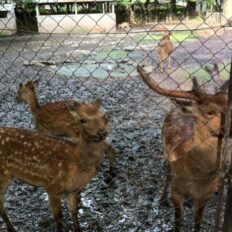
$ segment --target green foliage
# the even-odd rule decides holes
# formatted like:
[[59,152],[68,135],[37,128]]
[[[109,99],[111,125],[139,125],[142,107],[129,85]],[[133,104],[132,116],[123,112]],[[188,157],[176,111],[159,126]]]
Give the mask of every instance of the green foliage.
[[21,7],[25,10],[31,12],[35,11],[35,1],[33,0],[15,0],[13,1],[17,4],[16,5]]

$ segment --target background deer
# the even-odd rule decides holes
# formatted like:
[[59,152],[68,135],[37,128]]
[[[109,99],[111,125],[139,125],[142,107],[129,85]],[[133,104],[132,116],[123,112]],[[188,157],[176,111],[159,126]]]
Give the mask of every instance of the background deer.
[[[49,134],[56,136],[66,136],[73,139],[77,139],[77,135],[79,134],[75,119],[71,116],[66,104],[74,105],[79,103],[73,100],[58,101],[41,105],[39,103],[37,99],[36,92],[36,88],[38,84],[38,80],[33,81],[29,81],[25,84],[20,83],[16,99],[19,101],[23,101],[28,104],[34,119],[36,130],[44,133]],[[107,181],[111,181],[111,178],[115,176],[115,151],[111,144],[110,144],[105,141],[105,152],[109,157],[110,161],[109,178]],[[87,107],[93,104],[88,104],[82,103]],[[79,113],[79,108],[78,106],[77,111]]]
[[119,24],[118,25],[118,29],[129,30],[130,28],[130,26],[128,22],[123,22]]
[[50,206],[53,213],[56,224],[56,231],[61,231],[61,220],[62,216],[61,207],[61,197],[66,194],[75,232],[81,232],[77,216],[78,194],[91,180],[96,174],[103,160],[105,145],[104,139],[111,128],[105,115],[100,109],[101,102],[97,101],[91,105],[86,105],[75,102],[75,108],[70,107],[78,129],[77,143],[67,140],[57,138],[25,129],[13,128],[0,128],[0,140],[1,144],[0,149],[0,214],[7,226],[9,232],[15,231],[7,215],[3,205],[3,198],[8,185],[13,177],[32,185],[43,187],[48,194]]
[[166,34],[162,36],[158,44],[158,50],[159,64],[161,72],[163,72],[163,67],[164,61],[168,59],[168,66],[170,70],[171,64],[171,55],[174,49],[174,47],[173,43],[170,39],[170,35],[168,34]]
[[[224,92],[218,92],[215,94],[208,94],[202,91],[194,78],[193,91],[186,91],[171,90],[159,87],[151,80],[142,68],[138,66],[137,70],[145,83],[156,92],[165,96],[174,98],[176,107],[166,114],[162,130],[162,137],[164,149],[164,159],[168,164],[171,174],[172,192],[172,199],[175,212],[175,232],[180,231],[183,214],[183,203],[185,196],[192,198],[194,204],[195,232],[200,231],[200,227],[203,210],[212,193],[218,190],[219,178],[217,174],[218,168],[218,159],[217,155],[218,145],[218,139],[221,133],[221,116],[225,111],[227,96]],[[176,100],[177,98],[187,99],[191,101]]]

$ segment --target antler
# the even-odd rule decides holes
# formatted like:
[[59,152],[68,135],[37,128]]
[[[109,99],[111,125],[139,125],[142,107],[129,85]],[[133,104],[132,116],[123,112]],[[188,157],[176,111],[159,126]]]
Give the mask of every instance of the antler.
[[193,79],[193,89],[190,91],[172,90],[171,90],[164,88],[159,87],[148,75],[143,68],[139,65],[137,66],[137,70],[144,82],[153,90],[159,94],[165,96],[175,98],[189,99],[190,100],[197,101],[197,102],[202,100],[202,98],[205,98],[210,96],[201,90],[195,77]]

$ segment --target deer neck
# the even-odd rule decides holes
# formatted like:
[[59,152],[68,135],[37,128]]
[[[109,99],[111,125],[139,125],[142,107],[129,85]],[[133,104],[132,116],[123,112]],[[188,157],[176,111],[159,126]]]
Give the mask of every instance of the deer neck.
[[99,168],[103,160],[104,150],[104,141],[92,142],[94,141],[87,141],[81,136],[80,135],[79,141],[80,155],[83,163],[86,163],[84,164],[90,166],[94,166],[97,168]]
[[34,112],[34,114],[39,110],[40,106],[39,104],[35,93],[31,93],[29,98],[28,98],[27,102],[33,114]]
[[205,126],[202,122],[198,122],[195,124],[194,133],[194,144],[193,146],[198,149],[205,151],[207,151],[212,154],[212,153],[216,153],[218,138],[210,132],[206,125]]

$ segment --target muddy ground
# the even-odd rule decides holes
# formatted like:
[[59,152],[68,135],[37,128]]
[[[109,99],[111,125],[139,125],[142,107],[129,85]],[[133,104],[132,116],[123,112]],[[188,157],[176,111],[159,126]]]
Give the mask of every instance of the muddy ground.
[[[40,104],[60,99],[68,99],[72,98],[89,102],[98,97],[103,100],[103,108],[110,115],[113,131],[107,140],[113,144],[117,152],[117,176],[109,187],[104,181],[107,175],[108,161],[104,162],[102,169],[89,185],[82,191],[81,196],[82,203],[79,212],[80,220],[83,231],[99,231],[113,232],[126,231],[130,232],[139,231],[154,232],[167,231],[173,227],[173,211],[171,207],[160,206],[159,201],[162,185],[163,174],[162,159],[161,128],[164,115],[171,105],[168,100],[152,92],[138,77],[136,71],[136,64],[144,64],[152,68],[158,77],[168,78],[167,74],[161,74],[157,68],[157,56],[154,50],[156,43],[152,42],[144,43],[137,39],[138,35],[145,36],[147,32],[111,35],[30,35],[0,39],[0,122],[2,126],[34,128],[32,118],[25,104],[20,104],[14,101],[19,83],[30,79],[39,79],[38,96]],[[19,232],[54,231],[53,219],[48,205],[47,196],[42,189],[33,187],[14,180],[5,197],[5,204],[10,218]],[[184,42],[175,44],[176,49],[173,55],[173,69],[179,68],[184,69],[218,62],[226,64],[230,63],[232,44],[232,34],[229,30],[220,37],[216,36],[206,39],[200,39],[193,42]],[[86,67],[87,64],[112,64],[115,69],[119,67],[119,76],[110,75],[111,68],[105,70],[110,74],[105,78],[94,77],[90,74],[77,76],[74,71],[66,75],[60,69],[67,66],[67,64]],[[135,51],[142,51],[143,55],[116,59],[111,58],[95,59],[93,55],[97,52],[116,50]],[[213,231],[213,224],[217,198],[214,196],[205,210],[202,231]],[[190,208],[186,206],[186,214],[183,231],[192,231],[192,214]],[[64,201],[63,207],[65,212],[64,219],[65,231],[71,231],[72,227],[71,219]],[[0,218],[0,231],[6,231],[5,226]],[[131,68],[129,74],[127,69],[120,66],[126,63]]]

